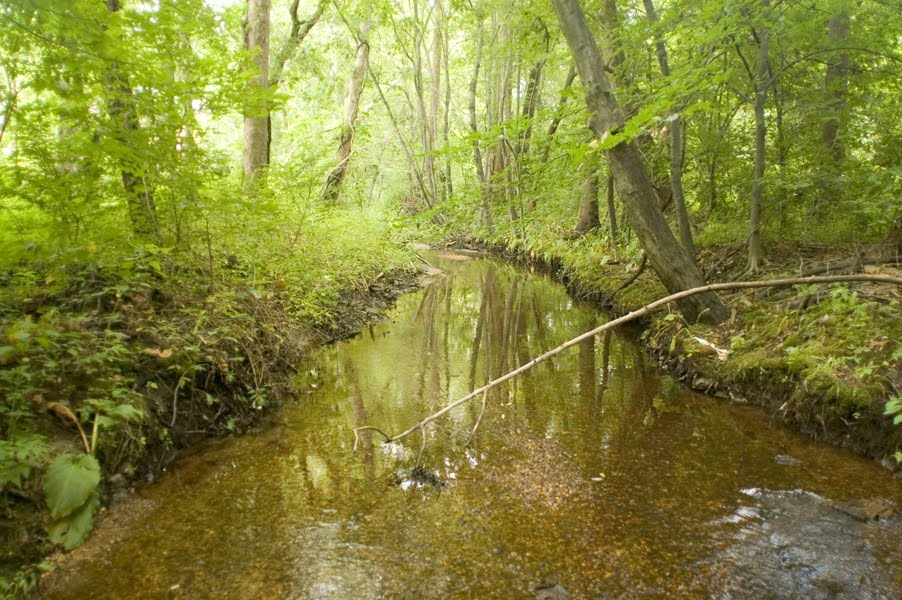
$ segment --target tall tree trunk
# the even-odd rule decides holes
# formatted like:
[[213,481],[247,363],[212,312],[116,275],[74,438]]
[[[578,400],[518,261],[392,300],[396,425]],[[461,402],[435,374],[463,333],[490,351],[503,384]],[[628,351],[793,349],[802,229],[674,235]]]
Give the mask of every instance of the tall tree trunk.
[[[623,142],[606,151],[607,158],[632,224],[652,266],[668,290],[672,292],[680,291],[705,284],[704,278],[694,261],[673,235],[658,205],[656,195],[637,148],[632,142]],[[624,126],[622,111],[613,94],[605,73],[600,53],[577,0],[551,0],[562,30],[576,62],[586,93],[586,100],[591,116],[591,125],[597,136],[603,140],[613,130]],[[728,310],[713,293],[707,293],[687,302],[680,302],[680,308],[690,321],[720,322],[728,316]]]
[[[755,122],[755,151],[754,176],[751,197],[751,205],[749,225],[748,270],[754,272],[759,269],[763,256],[761,233],[761,218],[764,190],[764,179],[766,164],[766,138],[767,130],[765,118],[765,108],[770,81],[769,68],[769,28],[763,24],[757,29],[758,51],[754,112]],[[769,8],[769,0],[761,0],[765,10]]]
[[368,67],[369,45],[366,39],[370,23],[365,22],[360,28],[360,34],[356,52],[356,59],[351,78],[348,83],[344,103],[344,119],[339,146],[336,156],[337,164],[328,175],[324,189],[323,195],[326,200],[332,201],[336,200],[340,192],[352,151],[352,146],[360,100],[364,86]]
[[245,37],[245,45],[247,50],[252,53],[252,63],[256,71],[254,76],[248,83],[248,92],[261,98],[260,103],[245,114],[243,132],[244,139],[243,154],[243,170],[246,181],[252,182],[269,163],[270,128],[269,111],[265,98],[268,93],[269,76],[270,0],[247,0],[247,11]]
[[[450,75],[450,59],[449,44],[446,36],[443,45],[443,51],[445,90],[443,120],[443,143],[445,148],[449,148],[450,116],[452,93]],[[452,163],[453,159],[450,154],[446,154],[445,161],[445,193],[447,198],[453,198]],[[447,31],[446,19],[443,17],[442,26],[443,31]]]
[[[670,123],[670,150],[669,154],[670,170],[670,181],[676,212],[681,243],[690,255],[695,259],[695,249],[692,237],[691,226],[685,200],[682,183],[683,151],[683,136],[685,124],[677,109],[671,112],[672,119]],[[662,76],[668,78],[671,74],[666,46],[659,32],[655,31],[654,37],[655,41],[656,54]],[[658,22],[653,0],[643,0],[648,19],[655,27]]]
[[494,224],[492,212],[491,201],[489,194],[487,177],[483,163],[483,159],[479,143],[476,137],[478,126],[476,114],[476,94],[484,44],[484,27],[481,18],[480,19],[477,36],[477,44],[472,75],[469,87],[468,112],[470,129],[474,136],[472,144],[474,160],[480,187],[483,223],[490,234],[494,234]]
[[[146,176],[137,174],[131,169],[123,165],[120,170],[122,183],[126,193],[128,213],[133,233],[138,237],[157,239],[160,234],[152,186],[147,182]],[[139,130],[139,121],[131,87],[126,76],[122,74],[119,63],[111,62],[106,78],[109,96],[108,110],[117,127],[117,141],[125,147],[133,146],[131,139]],[[121,8],[119,0],[107,0],[107,8],[110,13],[117,13]]]
[[586,172],[583,181],[583,187],[579,210],[579,216],[574,232],[582,236],[600,226],[599,216],[598,199],[600,188],[600,164],[601,154],[593,152],[588,158],[584,166]]
[[414,36],[413,73],[416,98],[417,117],[416,122],[419,128],[423,154],[423,164],[422,175],[428,192],[424,199],[428,208],[432,208],[437,200],[437,190],[434,165],[433,144],[433,137],[429,122],[430,121],[426,107],[422,58],[422,46],[425,35],[425,23],[420,23],[419,8],[419,0],[414,0],[412,4],[413,10],[415,32]]
[[[820,185],[820,195],[829,203],[834,203],[842,196],[843,190],[841,180],[842,170],[846,154],[845,147],[840,136],[848,89],[849,67],[849,54],[844,50],[837,50],[828,60],[825,73],[824,91],[828,116],[822,127],[822,142],[826,155],[826,175]],[[850,18],[844,0],[828,23],[827,31],[830,47],[841,48],[847,45],[850,34]]]
[[[435,0],[432,10],[433,22],[433,34],[430,55],[431,66],[430,97],[430,103],[427,127],[433,150],[435,147],[437,138],[440,107],[441,103],[442,61],[443,38],[442,34],[443,18],[443,9],[442,0]],[[438,180],[442,178],[441,172],[435,168],[435,162],[433,157],[434,178],[436,182],[436,189],[435,193],[437,202],[442,202],[445,190],[444,184],[439,185]]]

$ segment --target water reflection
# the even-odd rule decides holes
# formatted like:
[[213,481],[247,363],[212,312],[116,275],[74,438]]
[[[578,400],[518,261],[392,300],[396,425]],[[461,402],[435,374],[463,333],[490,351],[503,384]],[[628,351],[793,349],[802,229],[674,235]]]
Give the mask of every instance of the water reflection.
[[[446,272],[419,293],[402,298],[389,320],[348,342],[321,349],[301,370],[299,402],[285,407],[281,424],[260,434],[214,444],[184,461],[170,474],[114,509],[86,546],[76,552],[44,585],[45,598],[267,597],[314,598],[531,597],[530,584],[554,579],[575,597],[743,597],[741,592],[724,590],[718,569],[737,568],[736,522],[726,517],[753,507],[743,488],[807,489],[832,499],[873,496],[901,498],[898,484],[872,464],[771,427],[766,416],[752,409],[719,404],[691,393],[649,366],[642,351],[627,338],[606,331],[488,393],[484,415],[478,398],[428,427],[421,463],[449,484],[404,490],[393,483],[399,472],[416,464],[421,442],[417,435],[387,446],[371,431],[363,431],[355,452],[352,429],[369,424],[396,433],[451,401],[600,322],[600,314],[574,303],[554,282],[490,261],[454,255],[434,259]],[[902,559],[893,537],[899,527],[879,531],[868,538],[887,578],[898,580]],[[800,459],[802,467],[775,461],[779,454]]]

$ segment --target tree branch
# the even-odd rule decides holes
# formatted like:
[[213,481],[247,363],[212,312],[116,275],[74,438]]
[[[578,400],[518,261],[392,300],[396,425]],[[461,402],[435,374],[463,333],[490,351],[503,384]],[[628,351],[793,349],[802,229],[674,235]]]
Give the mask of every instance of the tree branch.
[[796,285],[853,282],[874,282],[902,286],[902,279],[883,275],[837,275],[778,279],[766,281],[733,282],[710,284],[671,294],[582,334],[541,355],[522,365],[516,369],[489,382],[483,386],[452,402],[440,410],[426,417],[406,430],[393,436],[389,436],[372,426],[354,428],[355,438],[359,430],[370,429],[378,431],[386,437],[386,443],[397,441],[424,427],[457,407],[474,398],[484,394],[490,389],[530,369],[536,365],[587,339],[607,330],[637,319],[678,300],[699,294],[723,290],[789,286]]

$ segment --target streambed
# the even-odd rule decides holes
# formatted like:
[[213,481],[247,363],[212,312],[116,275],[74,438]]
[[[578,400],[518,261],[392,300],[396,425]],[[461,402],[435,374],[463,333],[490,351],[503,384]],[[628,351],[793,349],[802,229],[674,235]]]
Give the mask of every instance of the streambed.
[[[485,258],[446,253],[429,256],[444,271],[418,292],[402,297],[387,319],[353,339],[319,349],[300,368],[298,402],[287,403],[276,424],[259,433],[215,442],[184,458],[156,483],[139,487],[106,513],[86,545],[64,558],[42,584],[43,598],[708,598],[902,598],[902,518],[892,513],[902,501],[901,483],[874,463],[783,430],[759,409],[728,404],[693,393],[656,368],[627,332],[601,335],[546,362],[488,394],[484,415],[478,399],[428,427],[424,446],[418,434],[386,447],[372,431],[362,431],[357,451],[352,428],[368,424],[396,433],[470,390],[603,321],[605,316],[573,301],[555,281]],[[872,499],[885,510],[860,515],[848,509],[857,499]],[[418,461],[430,476],[422,484],[408,476]]]

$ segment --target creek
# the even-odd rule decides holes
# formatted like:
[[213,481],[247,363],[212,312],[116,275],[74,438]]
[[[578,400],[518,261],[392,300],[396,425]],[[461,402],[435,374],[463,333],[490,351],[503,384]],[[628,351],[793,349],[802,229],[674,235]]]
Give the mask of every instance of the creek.
[[42,583],[42,598],[902,598],[902,519],[888,508],[879,520],[859,520],[846,502],[873,498],[881,508],[902,502],[902,484],[873,462],[788,432],[761,409],[710,399],[684,388],[643,353],[630,330],[603,334],[541,364],[488,394],[484,412],[478,398],[397,444],[383,445],[379,435],[365,430],[355,451],[354,426],[371,425],[396,433],[494,377],[604,321],[604,315],[571,299],[561,286],[546,277],[481,257],[446,252],[428,256],[442,271],[417,292],[402,297],[384,322],[349,340],[318,349],[299,369],[297,401],[287,402],[271,426],[239,438],[212,442],[180,459],[157,482],[139,486],[106,511],[86,545],[64,557]]

